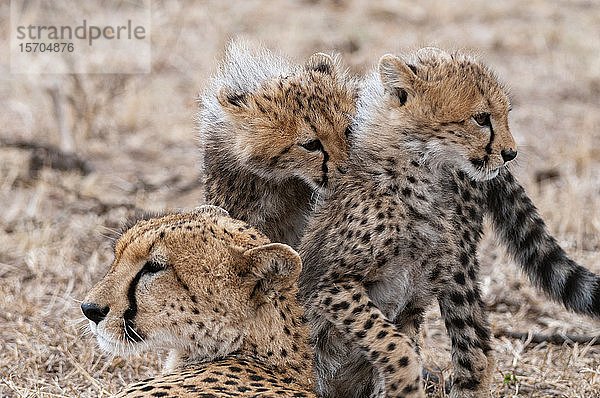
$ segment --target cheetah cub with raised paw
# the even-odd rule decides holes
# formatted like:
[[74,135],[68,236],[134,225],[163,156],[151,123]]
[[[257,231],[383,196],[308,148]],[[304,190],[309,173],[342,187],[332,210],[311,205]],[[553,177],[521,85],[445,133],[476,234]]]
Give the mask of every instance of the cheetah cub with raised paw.
[[243,220],[265,233],[271,240],[296,246],[313,206],[344,170],[344,164],[347,158],[349,125],[354,114],[357,91],[355,80],[349,77],[331,57],[321,53],[315,54],[302,66],[295,65],[265,49],[251,49],[243,42],[233,42],[229,47],[224,61],[201,99],[201,110],[198,116],[199,139],[203,160],[206,200],[229,211],[233,217]]
[[[347,172],[339,181],[328,199],[310,221],[299,249],[305,266],[300,278],[300,290],[306,306],[316,352],[317,391],[326,397],[381,397],[388,388],[387,396],[423,397],[418,351],[415,342],[425,309],[437,298],[451,338],[454,375],[451,397],[487,397],[494,360],[491,352],[489,327],[475,274],[465,274],[461,262],[463,251],[461,239],[456,232],[454,207],[448,203],[454,194],[446,170],[461,170],[476,180],[495,177],[516,148],[508,127],[507,116],[510,105],[506,93],[491,72],[479,62],[463,54],[449,55],[439,49],[423,49],[404,58],[387,55],[380,60],[378,73],[367,78],[359,100],[356,124]],[[383,375],[372,365],[384,364],[388,374]],[[416,64],[422,73],[416,74]]]
[[131,385],[119,395],[130,397],[218,397],[225,396],[248,397],[313,397],[312,352],[308,344],[308,327],[301,319],[303,311],[296,298],[297,288],[296,281],[301,269],[301,261],[296,252],[287,245],[271,242],[265,235],[241,221],[230,218],[224,209],[207,205],[190,214],[173,214],[140,220],[122,234],[116,243],[114,263],[107,274],[88,294],[81,307],[101,348],[113,354],[125,354],[149,348],[166,348],[171,350],[165,372],[172,373]]

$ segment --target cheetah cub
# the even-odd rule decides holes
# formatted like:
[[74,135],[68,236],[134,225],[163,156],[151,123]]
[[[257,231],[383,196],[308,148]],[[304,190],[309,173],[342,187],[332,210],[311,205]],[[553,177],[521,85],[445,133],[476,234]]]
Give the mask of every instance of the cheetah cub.
[[246,221],[263,232],[273,241],[297,245],[309,214],[318,197],[323,195],[344,170],[344,164],[347,158],[349,125],[354,114],[357,91],[354,79],[350,78],[330,56],[320,53],[313,55],[304,66],[297,66],[265,49],[251,49],[243,42],[233,42],[229,47],[224,61],[200,100],[201,108],[198,117],[199,139],[203,160],[206,202],[226,208],[233,217]]
[[459,170],[476,181],[494,178],[517,150],[508,127],[507,116],[510,106],[506,93],[491,72],[478,61],[459,53],[450,55],[440,50],[427,48],[401,58],[389,55],[382,57],[377,73],[367,78],[359,100],[354,140],[350,152],[347,173],[341,177],[330,196],[310,220],[299,250],[305,266],[300,278],[300,292],[305,304],[316,351],[317,391],[326,397],[358,397],[381,396],[388,390],[387,397],[422,397],[421,372],[415,342],[425,309],[437,297],[451,339],[454,375],[451,397],[487,397],[494,361],[491,352],[488,321],[475,273],[468,273],[461,264],[476,253],[465,252],[454,223],[456,206],[448,203],[454,194],[446,170]]
[[204,206],[189,214],[173,214],[141,220],[123,233],[116,243],[114,262],[107,275],[89,292],[81,307],[101,348],[113,354],[125,354],[147,348],[166,348],[172,350],[165,371],[172,373],[129,386],[120,396],[216,397],[220,396],[313,397],[312,352],[308,344],[308,326],[300,320],[303,312],[296,298],[297,290],[296,280],[301,269],[301,261],[296,252],[287,245],[271,242],[265,235],[243,222],[230,218],[224,210],[214,206]]
[[[325,189],[314,190],[296,178],[288,178],[293,167],[295,175],[305,177],[322,166],[318,157],[314,162],[308,160],[306,150],[289,151],[286,158],[264,163],[260,174],[267,176],[285,176],[285,182],[267,182],[255,173],[256,168],[250,165],[250,171],[243,167],[246,162],[236,163],[245,151],[234,155],[235,146],[231,145],[234,128],[227,100],[221,106],[218,93],[229,88],[241,93],[256,92],[256,87],[281,78],[289,71],[297,70],[296,79],[302,79],[315,71],[333,71],[338,81],[316,74],[320,78],[306,84],[306,97],[315,91],[325,94],[329,102],[314,103],[328,108],[313,110],[314,129],[320,134],[331,138],[327,131],[340,131],[345,128],[345,140],[322,139],[323,150],[318,155],[328,159],[331,153],[338,154],[335,145],[344,153],[353,142],[347,131],[348,121],[331,110],[352,110],[357,83],[345,74],[325,55],[315,55],[304,68],[291,66],[288,61],[265,50],[250,50],[241,43],[234,43],[230,48],[225,62],[201,101],[204,107],[199,118],[201,144],[208,153],[205,167],[207,196],[211,202],[228,207],[237,216],[266,229],[274,240],[280,240],[295,245],[304,228],[306,215],[311,213],[311,197],[320,195]],[[499,176],[480,182],[477,169],[464,170],[457,167],[440,169],[451,186],[452,192],[446,203],[454,213],[453,221],[463,242],[463,251],[469,254],[463,266],[469,275],[475,274],[479,266],[475,253],[483,231],[483,216],[489,215],[499,238],[535,286],[555,301],[562,303],[568,310],[600,318],[600,277],[572,260],[551,235],[531,200],[523,188],[505,166],[493,172]],[[281,142],[281,129],[260,129],[260,134],[251,135],[255,125],[263,125],[263,119],[277,120],[279,113],[299,116],[297,101],[277,102],[274,98],[270,108],[261,103],[259,111],[248,112],[240,130],[246,139],[245,148],[258,148],[266,142]],[[416,74],[426,79],[430,69],[421,53],[421,61],[410,65]],[[508,162],[516,155],[516,151],[507,150],[499,155]],[[342,121],[337,130],[328,124],[318,123],[324,119]],[[473,159],[473,166],[488,161],[485,156]],[[334,185],[335,171],[327,177],[327,185]],[[235,199],[236,207],[232,207],[228,198]],[[445,125],[444,129],[452,131],[452,125]],[[338,166],[336,171],[344,171],[344,166]],[[363,110],[362,116],[371,114]],[[440,134],[435,140],[444,139]]]

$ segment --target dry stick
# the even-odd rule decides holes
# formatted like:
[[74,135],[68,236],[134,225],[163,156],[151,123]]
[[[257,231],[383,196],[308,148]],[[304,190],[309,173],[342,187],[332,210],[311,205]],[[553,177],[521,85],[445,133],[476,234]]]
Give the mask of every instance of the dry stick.
[[437,389],[443,392],[450,392],[452,387],[452,380],[444,380],[442,371],[438,369],[435,369],[429,366],[424,365],[422,371],[422,377],[425,384],[425,389],[427,393],[432,393]]
[[172,192],[180,193],[184,193],[195,189],[203,185],[201,178],[196,178],[186,183],[176,184],[180,182],[182,176],[176,175],[169,177],[163,181],[159,183],[155,184],[149,183],[140,177],[137,177],[138,181],[134,185],[133,189],[128,191],[132,193],[142,190],[146,192],[151,192],[156,191],[162,189],[166,187]]
[[100,215],[104,214],[114,209],[119,208],[124,208],[128,210],[141,210],[134,205],[136,204],[125,202],[107,203],[98,198],[94,196],[89,195],[85,195],[78,191],[65,186],[59,183],[55,185],[66,192],[76,196],[78,200],[85,201],[91,201],[95,203],[95,212]]
[[[65,186],[57,182],[56,186],[68,193],[76,196],[78,200],[85,201],[91,201],[95,203],[94,211],[100,215],[105,214],[110,211],[117,208],[125,208],[126,210],[143,211],[139,208],[133,203],[125,202],[105,202],[95,196],[85,195],[78,191]],[[170,189],[175,192],[182,193],[194,189],[203,183],[199,181],[193,181],[187,184]]]
[[81,158],[75,153],[65,152],[54,146],[49,144],[43,144],[29,141],[15,140],[10,140],[0,137],[0,146],[27,150],[31,151],[30,174],[34,178],[40,169],[46,165],[54,169],[66,171],[76,170],[85,175],[89,174],[92,170],[91,165],[85,160]]
[[83,377],[87,379],[102,393],[108,395],[106,396],[111,396],[112,394],[101,386],[99,382],[91,376],[89,372],[82,366],[78,362],[76,358],[68,351],[66,351],[67,356],[72,364]]
[[567,344],[572,345],[576,343],[590,345],[600,345],[600,336],[577,335],[556,333],[552,334],[542,334],[526,332],[518,332],[503,330],[501,329],[493,333],[496,338],[501,337],[505,337],[522,340],[531,343],[537,344],[545,342],[560,345]]
[[182,185],[176,188],[176,189],[178,193],[183,193],[191,191],[203,185],[203,183],[200,178],[197,178],[184,185]]
[[[40,168],[46,165],[54,169],[66,171],[75,170],[79,171],[84,175],[89,174],[93,169],[88,161],[84,160],[74,153],[65,152],[52,145],[36,143],[28,141],[10,140],[0,137],[0,146],[33,151],[30,167],[31,176],[35,177]],[[156,184],[149,183],[138,177],[138,181],[130,192],[134,193],[143,190],[147,192],[152,192],[177,183],[181,180],[180,176],[176,175],[168,178],[163,182]],[[189,182],[174,186],[169,190],[179,193],[184,193],[195,189],[203,185],[201,179],[197,178]],[[112,207],[122,207],[120,204]]]
[[[88,161],[84,160],[74,153],[65,152],[52,145],[36,143],[28,141],[10,140],[0,137],[0,146],[33,151],[30,166],[30,176],[35,177],[40,169],[46,165],[54,169],[66,171],[76,170],[85,175],[89,174],[93,169]],[[149,192],[156,191],[164,187],[178,183],[182,177],[176,175],[168,178],[164,181],[158,184],[154,184],[148,183],[139,177],[134,189],[130,191],[134,193],[142,190]],[[189,182],[174,186],[169,190],[179,193],[186,193],[204,185],[199,177]],[[130,207],[122,204],[108,204],[101,208]],[[86,197],[88,199],[94,199],[96,198]]]

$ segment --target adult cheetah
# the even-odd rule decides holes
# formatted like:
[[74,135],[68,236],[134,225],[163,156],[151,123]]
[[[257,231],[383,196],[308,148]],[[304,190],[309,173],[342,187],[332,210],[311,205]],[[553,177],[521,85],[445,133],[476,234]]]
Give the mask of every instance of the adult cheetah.
[[203,206],[193,213],[169,214],[139,220],[122,234],[116,244],[114,262],[107,275],[88,293],[81,307],[101,348],[113,354],[124,354],[150,348],[168,348],[170,352],[164,375],[131,385],[119,395],[129,397],[222,397],[226,396],[247,397],[313,397],[312,351],[308,343],[308,327],[301,319],[303,311],[296,298],[296,280],[301,269],[301,261],[296,252],[287,245],[270,242],[266,236],[244,222],[230,218],[224,210],[214,206]]

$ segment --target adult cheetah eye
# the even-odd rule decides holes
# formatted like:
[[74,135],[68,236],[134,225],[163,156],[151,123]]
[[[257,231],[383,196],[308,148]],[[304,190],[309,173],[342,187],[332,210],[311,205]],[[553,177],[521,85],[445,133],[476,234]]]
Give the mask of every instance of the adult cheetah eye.
[[316,151],[321,150],[322,146],[320,140],[316,139],[315,140],[311,140],[304,143],[300,144],[299,145],[308,151],[312,152]]
[[156,273],[165,269],[166,268],[166,264],[160,263],[156,261],[150,260],[145,263],[143,269],[142,267],[142,272],[145,273]]
[[490,114],[488,113],[481,113],[477,114],[472,117],[475,122],[480,126],[489,126],[491,125],[490,118]]

